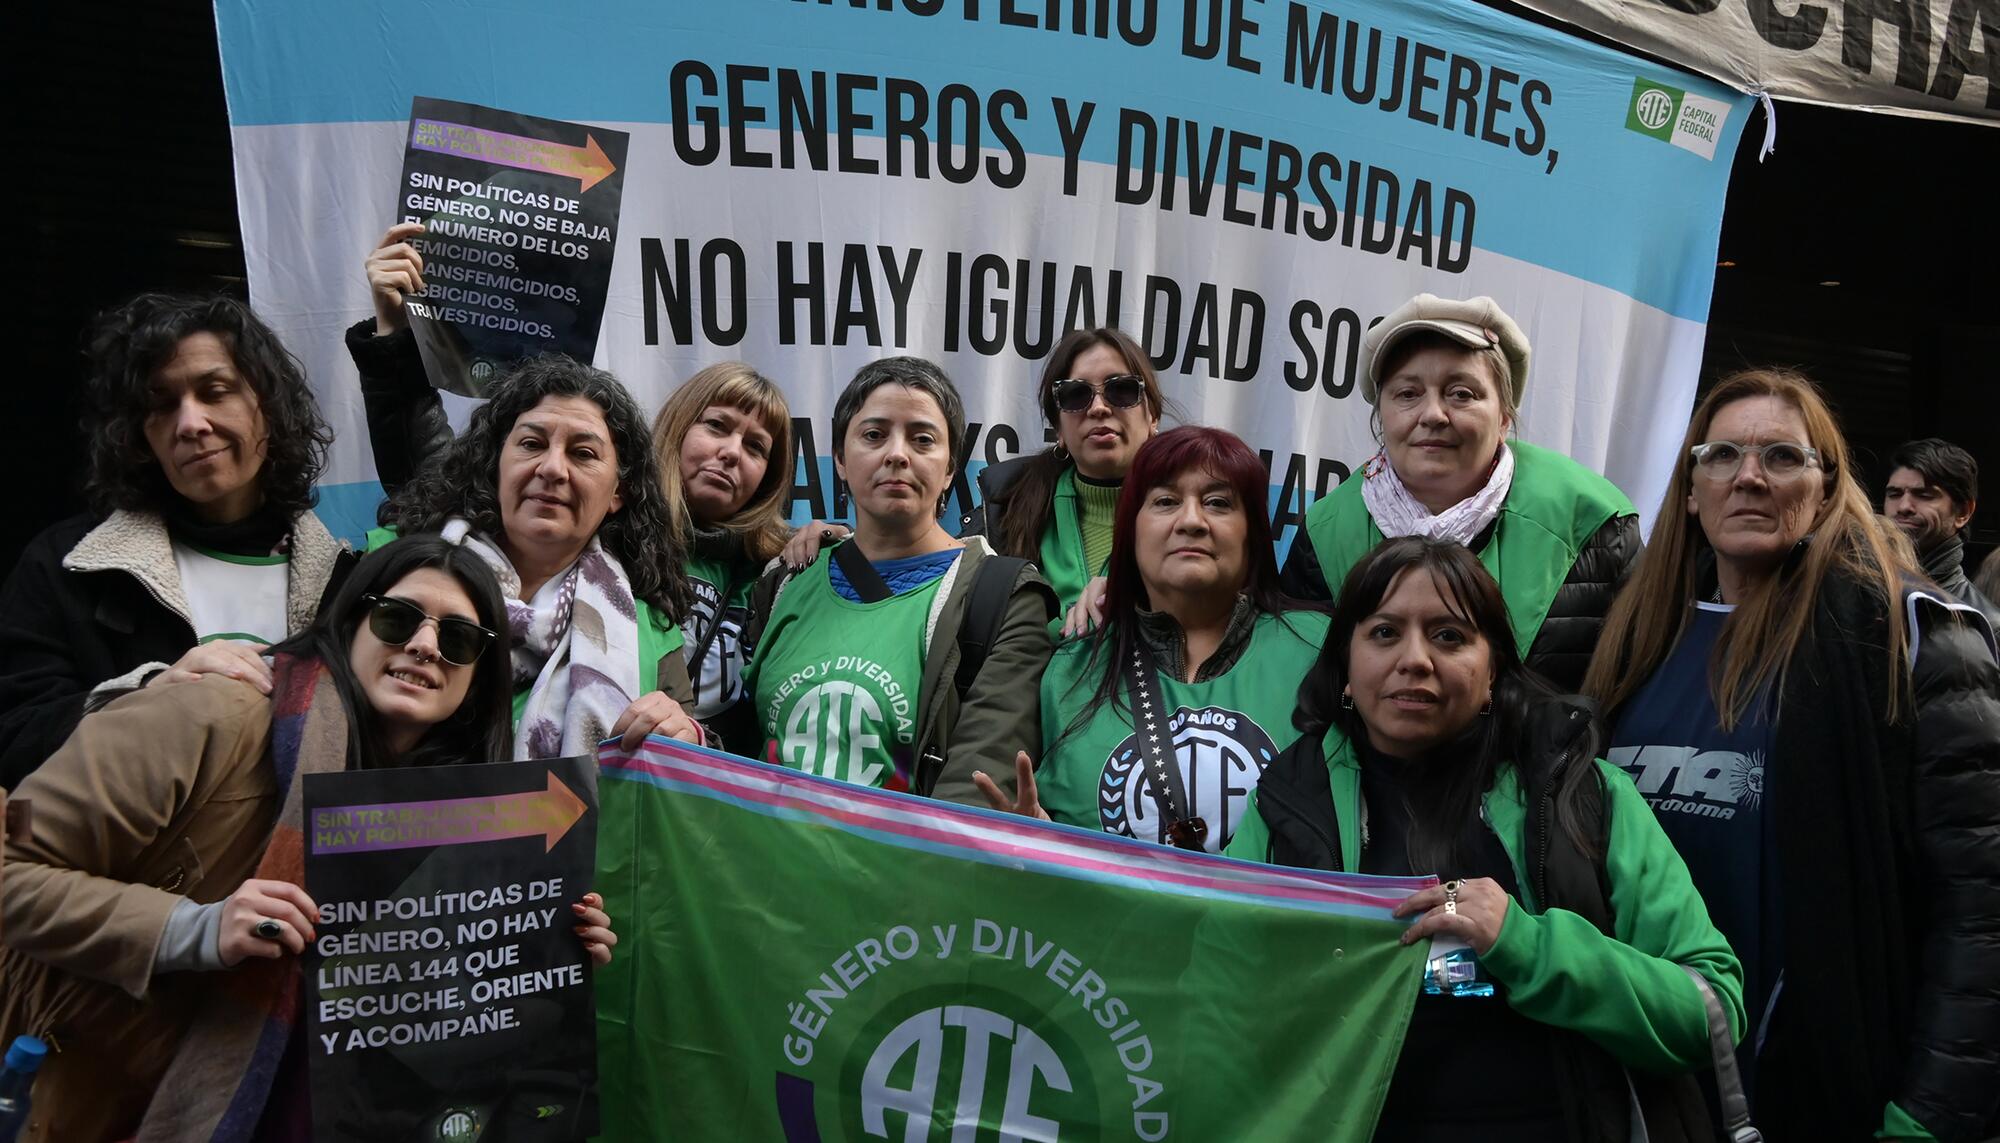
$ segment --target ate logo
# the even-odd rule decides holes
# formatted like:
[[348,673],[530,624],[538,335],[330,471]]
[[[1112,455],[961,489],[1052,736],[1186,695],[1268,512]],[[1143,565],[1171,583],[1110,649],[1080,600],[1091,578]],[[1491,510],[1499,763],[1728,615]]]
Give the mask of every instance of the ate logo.
[[693,596],[689,622],[684,626],[684,653],[692,656],[695,648],[707,643],[700,664],[691,664],[695,677],[697,703],[725,705],[736,701],[742,694],[741,614],[725,607],[720,594],[714,586],[696,577],[688,577]]
[[1069,1070],[1054,1048],[1031,1028],[987,1008],[949,1004],[920,1011],[894,1026],[868,1056],[860,1078],[859,1109],[862,1129],[870,1137],[921,1143],[942,1136],[933,1127],[948,1128],[950,1140],[993,1137],[1030,1143],[1056,1143],[1062,1127],[1050,1104],[1077,1090]]
[[808,773],[868,786],[879,786],[887,769],[887,754],[878,731],[884,724],[884,712],[873,694],[862,686],[843,680],[831,680],[809,688],[793,703],[781,746],[784,763]]
[[[1277,752],[1272,739],[1258,724],[1241,712],[1218,707],[1191,709],[1182,706],[1166,721],[1187,815],[1200,818],[1209,826],[1203,848],[1220,853],[1247,810],[1250,795]],[[1143,739],[1136,732],[1122,741],[1111,753],[1100,776],[1098,805],[1101,825],[1107,831],[1165,844],[1168,824],[1146,763]]]

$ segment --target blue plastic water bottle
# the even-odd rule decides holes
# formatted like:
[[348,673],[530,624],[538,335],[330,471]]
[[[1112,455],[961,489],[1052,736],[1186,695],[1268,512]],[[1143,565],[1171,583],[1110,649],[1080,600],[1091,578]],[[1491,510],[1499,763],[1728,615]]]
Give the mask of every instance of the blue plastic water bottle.
[[30,1106],[30,1089],[35,1075],[47,1055],[47,1045],[35,1036],[23,1035],[18,1037],[5,1053],[4,1068],[0,1068],[0,1143],[13,1143],[28,1121]]

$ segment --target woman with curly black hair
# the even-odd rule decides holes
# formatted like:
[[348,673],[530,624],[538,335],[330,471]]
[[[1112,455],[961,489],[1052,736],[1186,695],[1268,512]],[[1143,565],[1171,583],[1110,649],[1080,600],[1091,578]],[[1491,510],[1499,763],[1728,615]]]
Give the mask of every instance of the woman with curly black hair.
[[14,786],[66,740],[84,711],[135,687],[179,684],[217,673],[269,690],[270,672],[259,651],[308,626],[343,549],[310,511],[330,438],[299,363],[246,305],[226,296],[144,294],[101,316],[91,334],[85,419],[90,513],[56,524],[31,543],[0,596],[0,786]]
[[463,432],[398,490],[381,512],[385,527],[370,534],[371,548],[399,532],[436,531],[478,553],[495,572],[505,592],[513,645],[515,757],[540,758],[591,753],[606,737],[623,736],[629,748],[651,732],[699,742],[700,730],[682,707],[694,697],[682,651],[681,618],[688,610],[682,547],[669,520],[647,422],[625,388],[610,374],[559,355],[543,355],[521,363],[496,383]]

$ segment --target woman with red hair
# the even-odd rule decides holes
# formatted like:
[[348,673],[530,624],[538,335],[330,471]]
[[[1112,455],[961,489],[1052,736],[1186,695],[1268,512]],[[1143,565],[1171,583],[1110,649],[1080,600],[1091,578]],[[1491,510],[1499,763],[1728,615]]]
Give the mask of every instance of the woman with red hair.
[[1267,509],[1268,479],[1260,459],[1236,435],[1214,428],[1185,426],[1154,436],[1138,450],[1116,506],[1103,623],[1090,635],[1059,648],[1040,684],[1044,755],[1037,774],[1021,764],[1019,800],[988,795],[997,807],[1187,848],[1219,853],[1233,833],[1265,768],[1296,736],[1290,721],[1299,683],[1313,664],[1327,629],[1327,616],[1281,594]]

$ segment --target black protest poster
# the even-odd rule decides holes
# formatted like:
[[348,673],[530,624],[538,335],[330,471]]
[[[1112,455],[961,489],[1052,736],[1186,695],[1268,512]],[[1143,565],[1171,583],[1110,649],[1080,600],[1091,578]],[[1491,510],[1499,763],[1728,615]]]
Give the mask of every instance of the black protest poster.
[[414,99],[395,214],[401,222],[422,222],[427,231],[412,241],[422,256],[425,289],[404,304],[432,385],[465,396],[481,396],[501,370],[520,358],[555,350],[589,364],[595,352],[608,291],[629,137],[626,133],[419,96]]
[[304,958],[312,1116],[317,1143],[394,1139],[450,1140],[456,1143],[552,1143],[586,1138],[597,1129],[596,1031],[592,977],[571,906],[589,892],[595,861],[597,817],[594,759],[571,758],[545,761],[359,771],[305,776],[306,888],[319,908],[315,937]]

